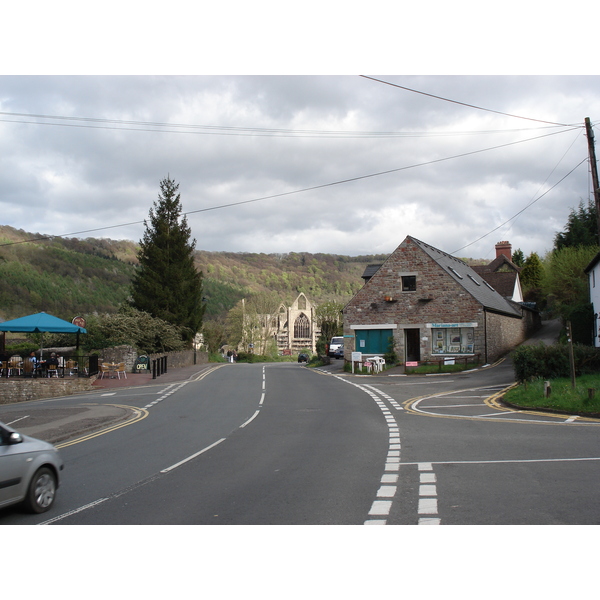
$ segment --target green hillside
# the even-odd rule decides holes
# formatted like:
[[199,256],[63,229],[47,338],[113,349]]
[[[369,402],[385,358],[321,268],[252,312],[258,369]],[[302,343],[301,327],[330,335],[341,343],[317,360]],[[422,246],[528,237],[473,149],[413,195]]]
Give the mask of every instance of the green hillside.
[[[137,262],[137,245],[133,242],[102,239],[49,238],[0,225],[0,321],[43,311],[70,321],[76,315],[113,312],[127,299],[130,281]],[[292,300],[300,292],[305,292],[311,301],[317,303],[333,299],[341,301],[348,300],[363,284],[361,276],[367,263],[384,261],[386,255],[352,257],[326,254],[297,253],[263,254],[197,251],[196,264],[204,272],[204,294],[207,305],[206,318],[222,316],[242,298],[263,291],[276,291],[284,301]]]

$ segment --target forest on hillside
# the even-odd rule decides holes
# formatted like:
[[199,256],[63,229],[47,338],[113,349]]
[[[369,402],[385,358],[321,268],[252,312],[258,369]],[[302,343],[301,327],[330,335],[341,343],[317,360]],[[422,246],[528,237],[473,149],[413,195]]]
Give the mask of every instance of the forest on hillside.
[[[129,241],[89,238],[84,239],[49,237],[0,225],[0,321],[44,311],[69,321],[76,315],[113,313],[128,299],[131,278],[137,263],[137,244]],[[266,291],[276,292],[283,301],[290,301],[303,291],[314,303],[348,299],[364,284],[361,276],[367,264],[383,262],[388,255],[379,255],[352,257],[336,255],[291,252],[283,254],[212,252],[199,250],[195,256],[196,265],[204,274],[204,292],[207,319],[223,316],[241,299]]]

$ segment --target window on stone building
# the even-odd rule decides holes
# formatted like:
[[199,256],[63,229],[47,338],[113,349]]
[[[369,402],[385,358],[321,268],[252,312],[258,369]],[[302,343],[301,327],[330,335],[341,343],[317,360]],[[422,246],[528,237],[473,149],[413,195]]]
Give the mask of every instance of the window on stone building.
[[437,354],[472,354],[474,347],[474,329],[470,327],[449,328],[437,328],[432,331],[432,345],[433,343],[432,353]]
[[294,338],[310,338],[310,322],[307,316],[303,312],[296,320],[294,326]]
[[402,291],[416,291],[416,275],[403,275],[401,277],[402,287]]

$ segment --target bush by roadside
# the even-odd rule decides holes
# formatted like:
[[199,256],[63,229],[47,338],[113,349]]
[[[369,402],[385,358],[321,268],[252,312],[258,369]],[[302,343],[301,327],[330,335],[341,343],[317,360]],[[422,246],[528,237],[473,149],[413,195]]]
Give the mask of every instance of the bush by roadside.
[[[567,378],[571,377],[570,368],[569,349],[567,344],[557,344],[549,346],[541,344],[537,345],[526,345],[520,346],[513,351],[512,356],[516,381],[523,382],[538,378],[546,379]],[[575,343],[573,348],[576,376],[598,373],[600,369],[600,349]]]

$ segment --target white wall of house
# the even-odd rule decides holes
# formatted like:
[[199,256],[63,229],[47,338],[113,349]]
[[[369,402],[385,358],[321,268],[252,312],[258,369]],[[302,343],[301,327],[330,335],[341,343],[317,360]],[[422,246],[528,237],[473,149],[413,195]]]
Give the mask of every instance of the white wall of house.
[[595,347],[600,347],[600,261],[588,272],[590,296],[590,302],[593,304],[594,316],[595,314],[594,325],[595,330],[594,335],[594,343]]

